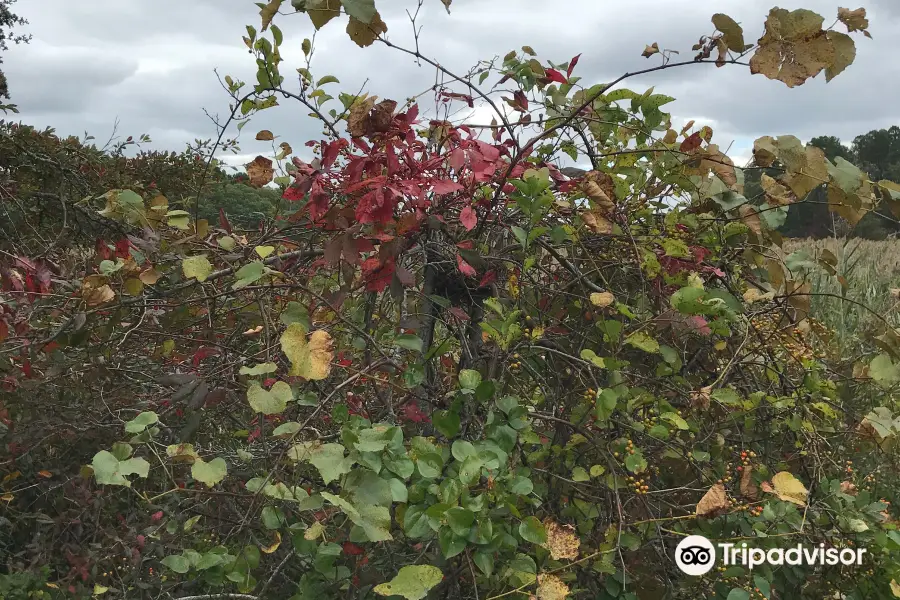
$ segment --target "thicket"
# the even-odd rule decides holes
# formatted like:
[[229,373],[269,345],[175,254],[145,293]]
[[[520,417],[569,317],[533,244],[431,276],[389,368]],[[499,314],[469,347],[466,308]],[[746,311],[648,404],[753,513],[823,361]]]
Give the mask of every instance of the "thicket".
[[[271,0],[243,39],[259,66],[255,84],[227,78],[234,125],[286,101],[304,106],[328,134],[311,144],[314,158],[293,152],[287,132],[259,131],[256,138],[280,144],[274,160],[260,156],[246,166],[251,187],[279,183],[289,213],[241,232],[224,212],[204,217],[197,199],[214,171],[217,143],[183,155],[123,157],[12,125],[2,131],[0,365],[3,467],[0,592],[6,597],[241,598],[622,598],[889,598],[899,593],[896,442],[900,421],[893,391],[900,380],[900,334],[882,320],[863,333],[860,356],[835,354],[827,329],[809,317],[811,272],[835,275],[833,255],[781,257],[779,228],[796,201],[823,185],[830,210],[852,224],[877,207],[897,208],[900,189],[789,135],[756,140],[753,166],[737,170],[704,125],[672,129],[666,94],[623,87],[636,72],[602,84],[580,80],[577,65],[594,57],[539,59],[528,45],[458,74],[415,49],[395,45],[371,0]],[[718,13],[688,58],[648,44],[644,74],[670,68],[741,68],[793,87],[823,72],[830,81],[856,56],[852,34],[868,34],[865,10],[839,9],[833,28],[812,11],[774,8],[755,44],[731,18]],[[299,86],[285,85],[278,20],[293,9],[306,14],[316,29],[349,19],[346,32],[359,46],[381,43],[436,70],[439,113],[425,114],[424,105],[338,91],[338,77],[301,66]],[[771,548],[797,544],[868,548],[864,566],[732,568],[695,579],[679,573],[671,557],[675,543],[689,533]],[[495,110],[492,124],[452,121],[459,107],[479,103]],[[592,163],[591,171],[570,179],[557,166],[562,155]],[[763,193],[748,199],[744,185],[753,175]]]

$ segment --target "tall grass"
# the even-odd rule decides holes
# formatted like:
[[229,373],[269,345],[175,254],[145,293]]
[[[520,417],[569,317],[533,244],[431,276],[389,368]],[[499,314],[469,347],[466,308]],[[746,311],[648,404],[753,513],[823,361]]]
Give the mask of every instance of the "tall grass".
[[836,349],[843,357],[850,358],[864,348],[864,334],[884,328],[882,318],[893,327],[900,327],[900,300],[895,296],[900,288],[900,240],[877,241],[843,238],[795,239],[785,240],[784,247],[785,254],[804,250],[812,260],[819,260],[827,249],[837,258],[836,275],[831,275],[822,270],[814,270],[808,277],[814,294],[830,294],[813,296],[811,300],[811,315],[834,332]]

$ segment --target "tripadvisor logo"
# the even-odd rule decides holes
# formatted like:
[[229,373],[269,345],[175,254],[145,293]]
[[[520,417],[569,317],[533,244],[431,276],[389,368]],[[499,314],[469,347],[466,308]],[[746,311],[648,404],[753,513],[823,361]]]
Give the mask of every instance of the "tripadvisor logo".
[[765,564],[774,566],[789,565],[819,565],[823,566],[850,565],[862,565],[865,548],[850,549],[826,548],[824,543],[809,548],[801,544],[788,548],[777,548],[765,549],[748,547],[747,543],[740,544],[720,542],[715,545],[704,536],[692,535],[682,539],[676,548],[674,559],[680,570],[688,575],[699,576],[708,572],[715,566],[717,553],[721,558],[722,566],[742,565],[750,569]]

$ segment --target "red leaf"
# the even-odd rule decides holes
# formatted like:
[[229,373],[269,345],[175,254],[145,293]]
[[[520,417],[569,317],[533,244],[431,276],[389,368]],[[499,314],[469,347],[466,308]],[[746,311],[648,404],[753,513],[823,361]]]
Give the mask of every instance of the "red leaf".
[[703,336],[707,336],[711,335],[712,331],[707,322],[702,316],[692,316],[686,320],[686,323],[698,333]]
[[690,136],[683,141],[680,146],[680,151],[685,152],[691,152],[695,150],[701,146],[702,142],[702,138],[699,132],[695,132]]
[[477,216],[474,210],[471,206],[467,206],[463,208],[460,214],[460,221],[467,231],[471,231],[475,227],[477,223]]
[[465,322],[470,320],[470,316],[460,307],[451,307],[448,311],[455,317],[461,321]]
[[373,257],[368,259],[362,263],[362,273],[363,277],[366,282],[366,290],[369,291],[381,292],[389,286],[395,270],[395,264],[393,260],[383,263],[377,258]]
[[219,212],[219,221],[220,227],[228,233],[232,233],[232,228],[230,223],[228,220],[223,208],[220,207]]
[[476,273],[475,269],[464,260],[461,255],[457,255],[457,264],[460,272],[465,276],[470,277],[475,277]]
[[497,277],[496,271],[492,270],[485,274],[479,284],[479,287],[485,287],[496,281]]
[[567,71],[566,76],[571,78],[571,74],[574,68],[577,64],[580,58],[581,54],[579,54],[574,57],[570,62]]
[[151,519],[153,522],[157,522],[162,519],[163,515],[163,511],[159,511],[157,512],[156,512],[151,515]]
[[300,186],[291,185],[286,188],[283,193],[282,198],[291,202],[294,202],[303,200],[305,193]]
[[342,548],[344,553],[351,556],[363,554],[365,551],[362,547],[354,543],[350,542],[344,542]]
[[458,183],[448,179],[433,181],[433,192],[438,195],[443,195],[463,190],[463,186]]
[[555,82],[563,84],[567,83],[566,77],[565,77],[558,71],[554,69],[550,68],[545,70],[546,75],[549,80]]
[[462,241],[457,243],[456,246],[461,249],[471,250],[474,248],[474,244],[473,240],[464,240]]

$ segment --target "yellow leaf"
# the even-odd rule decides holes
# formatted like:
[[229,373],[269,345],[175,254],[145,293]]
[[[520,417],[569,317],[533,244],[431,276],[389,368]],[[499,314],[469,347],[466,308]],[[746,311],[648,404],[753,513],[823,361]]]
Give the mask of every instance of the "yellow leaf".
[[[260,9],[260,15],[262,19],[261,26],[262,24],[262,31],[266,31],[272,20],[277,13],[283,2],[283,0],[270,0],[267,4]],[[261,139],[258,134],[257,139]]]
[[536,593],[537,600],[564,600],[569,594],[569,587],[560,579],[554,575],[550,574],[542,574],[537,576],[538,586]]
[[289,373],[292,376],[300,376],[310,380],[318,380],[325,379],[329,374],[334,353],[332,347],[332,339],[328,332],[321,330],[317,330],[312,333],[307,341],[306,331],[302,324],[296,322],[290,324],[280,338],[282,350],[291,362],[292,367]]
[[890,588],[894,596],[895,597],[900,598],[900,584],[897,583],[896,580],[892,579],[890,583]]
[[317,521],[305,530],[304,535],[304,539],[309,541],[318,539],[324,532],[325,528],[321,522]]
[[48,582],[44,584],[49,588],[54,589],[59,589],[59,585],[54,583]]
[[789,472],[783,471],[772,477],[772,485],[774,488],[774,493],[782,500],[793,503],[799,506],[805,506],[807,498],[808,492],[804,485]]
[[614,296],[611,292],[605,291],[607,292],[599,292],[590,294],[590,300],[593,305],[599,307],[606,307],[611,305],[615,300]]
[[185,278],[195,278],[200,282],[205,281],[212,271],[212,265],[204,254],[183,259],[182,264],[182,268]]
[[270,255],[275,251],[275,247],[266,245],[267,246],[259,246],[255,247],[255,251],[260,257],[264,259]]
[[758,288],[750,287],[743,295],[743,299],[747,302],[751,304],[758,301],[771,301],[774,297],[774,292],[767,292],[763,294]]
[[95,584],[94,587],[93,591],[93,595],[98,596],[103,594],[107,592],[109,589],[108,587],[100,585],[101,584]]
[[266,547],[260,546],[261,551],[267,554],[271,554],[275,552],[279,547],[281,543],[282,539],[280,532],[275,531],[275,535],[276,539],[271,545]]
[[10,493],[3,494],[5,495],[0,496],[0,500],[4,501],[8,503],[14,500],[14,495]]
[[727,497],[725,488],[723,484],[715,484],[710,488],[697,505],[696,510],[696,515],[704,517],[714,517],[730,508],[731,504]]
[[783,185],[773,178],[763,172],[760,179],[761,186],[765,194],[767,202],[772,205],[777,206],[785,206],[791,204],[796,201],[796,196]]

